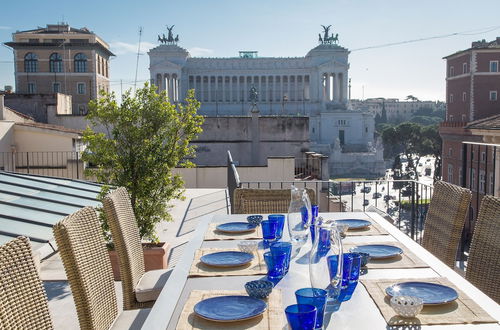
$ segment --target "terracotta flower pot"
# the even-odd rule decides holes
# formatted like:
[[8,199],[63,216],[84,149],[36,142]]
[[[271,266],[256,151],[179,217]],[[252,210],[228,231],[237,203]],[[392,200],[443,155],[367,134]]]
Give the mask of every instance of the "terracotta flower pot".
[[[166,269],[168,265],[167,263],[169,247],[168,243],[163,242],[155,244],[151,243],[142,243],[144,255],[145,271],[153,270],[158,269]],[[109,255],[111,262],[113,272],[114,280],[119,281],[120,279],[120,273],[118,256],[116,250],[109,250]]]

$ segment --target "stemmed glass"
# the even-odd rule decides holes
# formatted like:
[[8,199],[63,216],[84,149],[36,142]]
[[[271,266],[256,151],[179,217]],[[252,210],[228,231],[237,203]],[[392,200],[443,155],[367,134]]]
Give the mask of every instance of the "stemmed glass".
[[306,189],[300,189],[292,185],[291,192],[291,200],[288,212],[287,220],[291,243],[298,248],[302,247],[306,243],[308,236],[312,217],[311,204]]
[[334,220],[330,220],[324,221],[319,217],[315,226],[315,234],[316,238],[312,249],[310,253],[309,268],[310,279],[312,287],[326,290],[328,294],[327,300],[334,301],[338,299],[341,288],[343,265],[343,252],[342,243],[338,229]]

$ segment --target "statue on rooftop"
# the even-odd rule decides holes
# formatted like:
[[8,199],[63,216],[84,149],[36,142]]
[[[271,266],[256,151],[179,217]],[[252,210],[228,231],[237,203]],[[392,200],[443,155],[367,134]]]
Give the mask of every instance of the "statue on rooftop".
[[176,25],[172,25],[170,28],[168,25],[166,26],[168,33],[167,38],[163,33],[161,38],[159,34],[158,37],[158,41],[163,44],[172,44],[170,45],[176,44],[179,40],[179,35],[177,34],[175,38],[172,32],[173,28]]
[[256,105],[256,104],[258,100],[258,92],[257,90],[253,85],[250,89],[250,94],[249,99],[252,104],[252,105]]
[[323,40],[326,41],[329,37],[329,30],[331,26],[332,25],[330,25],[326,27],[324,25],[320,25],[323,27],[324,31],[324,35]]
[[329,33],[329,31],[332,25],[327,25],[329,26],[320,25],[322,26],[324,31],[323,38],[321,36],[321,32],[319,35],[319,43],[322,44],[337,44],[338,42],[338,33],[334,35]]

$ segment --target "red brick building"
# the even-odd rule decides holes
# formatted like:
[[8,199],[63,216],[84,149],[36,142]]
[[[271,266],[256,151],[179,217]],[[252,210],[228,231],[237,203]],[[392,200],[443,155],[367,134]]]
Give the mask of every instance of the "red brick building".
[[447,71],[446,86],[447,108],[445,121],[441,123],[439,131],[443,140],[442,155],[442,177],[444,181],[467,187],[473,192],[470,219],[475,219],[480,201],[484,194],[495,194],[495,182],[498,177],[499,167],[494,165],[498,162],[500,148],[495,147],[494,143],[487,143],[485,137],[477,134],[477,130],[471,130],[470,124],[500,114],[500,36],[488,43],[484,40],[472,43],[471,48],[444,57]]

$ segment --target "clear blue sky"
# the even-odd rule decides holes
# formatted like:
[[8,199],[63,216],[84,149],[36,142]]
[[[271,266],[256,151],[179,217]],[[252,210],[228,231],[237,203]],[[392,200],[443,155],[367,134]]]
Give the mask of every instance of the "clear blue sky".
[[[134,79],[139,26],[143,26],[142,53],[140,57],[138,79],[141,83],[149,78],[147,50],[157,44],[157,33],[165,33],[165,25],[175,24],[174,33],[180,35],[180,46],[192,51],[193,56],[225,57],[235,56],[239,50],[257,50],[260,56],[303,56],[317,44],[317,36],[321,29],[320,24],[333,25],[333,32],[339,34],[340,44],[353,51],[350,55],[350,71],[353,98],[384,97],[403,98],[410,94],[422,99],[443,100],[445,92],[445,63],[442,57],[470,46],[471,41],[482,39],[491,40],[500,35],[500,0],[421,0],[417,1],[397,0],[265,0],[242,1],[238,0],[128,1],[102,1],[88,0],[84,2],[66,1],[53,4],[37,0],[3,3],[0,24],[0,42],[10,41],[15,30],[27,30],[64,20],[74,27],[88,27],[110,44],[112,50],[117,56],[112,60],[110,69],[112,89],[120,92],[120,79],[125,89],[131,87]],[[0,48],[0,85],[14,85],[12,52],[4,46]],[[368,50],[355,50],[364,47],[450,34],[465,31],[470,32],[449,37]]]

